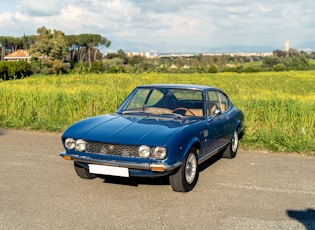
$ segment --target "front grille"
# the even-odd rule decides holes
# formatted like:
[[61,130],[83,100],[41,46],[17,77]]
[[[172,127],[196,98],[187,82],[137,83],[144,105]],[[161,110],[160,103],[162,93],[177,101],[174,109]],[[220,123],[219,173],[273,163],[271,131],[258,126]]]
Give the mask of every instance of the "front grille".
[[139,157],[138,154],[138,150],[139,146],[133,145],[127,145],[111,144],[95,142],[87,142],[86,145],[86,152],[91,153],[106,155],[115,156],[137,157]]

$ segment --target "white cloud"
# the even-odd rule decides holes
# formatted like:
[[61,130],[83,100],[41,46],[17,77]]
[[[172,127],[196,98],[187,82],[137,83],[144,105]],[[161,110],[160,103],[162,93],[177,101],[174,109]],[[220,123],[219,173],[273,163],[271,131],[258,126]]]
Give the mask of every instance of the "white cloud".
[[275,46],[283,44],[286,39],[294,40],[298,43],[312,40],[315,36],[315,2],[311,0],[296,1],[292,0],[275,0],[257,1],[235,0],[123,0],[52,0],[48,1],[28,0],[16,0],[16,10],[13,14],[4,9],[0,13],[0,35],[24,36],[23,34],[35,34],[37,29],[43,26],[47,28],[61,30],[66,34],[97,33],[108,38],[113,42],[120,40],[154,43],[164,41],[179,44],[196,44],[202,46],[219,46],[256,44]]
[[18,0],[17,3],[17,7],[20,12],[32,16],[40,16],[44,17],[45,16],[58,15],[60,12],[60,7],[64,2],[65,1],[54,0],[48,1],[28,0],[27,1],[23,0]]

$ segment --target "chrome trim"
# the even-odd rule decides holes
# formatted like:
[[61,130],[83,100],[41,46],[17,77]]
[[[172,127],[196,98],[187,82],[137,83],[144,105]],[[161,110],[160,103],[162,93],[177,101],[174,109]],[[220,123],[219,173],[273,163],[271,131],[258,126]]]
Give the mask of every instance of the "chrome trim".
[[152,163],[153,164],[147,163],[138,163],[117,161],[105,160],[100,160],[98,159],[96,160],[92,158],[83,156],[68,154],[65,152],[61,152],[60,155],[62,157],[67,156],[71,157],[72,160],[77,161],[84,163],[91,164],[97,164],[110,166],[123,167],[130,169],[148,170],[151,171],[151,165],[163,165],[164,167],[164,172],[166,171],[170,171],[175,169],[181,165],[181,162],[178,162],[172,165],[168,165],[161,163],[162,164]]
[[207,154],[203,157],[199,159],[198,160],[198,164],[200,164],[211,158],[211,157],[215,155],[225,148],[230,142],[228,142],[226,143],[212,151]]

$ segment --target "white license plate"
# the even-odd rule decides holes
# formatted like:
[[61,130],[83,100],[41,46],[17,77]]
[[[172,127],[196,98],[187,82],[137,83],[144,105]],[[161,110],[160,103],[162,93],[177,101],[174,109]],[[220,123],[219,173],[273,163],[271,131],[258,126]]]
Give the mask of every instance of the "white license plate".
[[129,177],[129,172],[128,168],[118,167],[111,166],[97,165],[89,164],[89,172],[95,174],[109,175],[113,176],[128,177]]

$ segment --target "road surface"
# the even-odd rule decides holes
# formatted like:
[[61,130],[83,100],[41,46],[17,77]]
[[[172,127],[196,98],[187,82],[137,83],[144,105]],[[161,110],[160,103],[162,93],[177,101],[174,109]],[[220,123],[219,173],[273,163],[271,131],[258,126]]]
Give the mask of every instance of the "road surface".
[[254,229],[315,229],[315,158],[295,155],[240,151],[235,159],[218,159],[214,158],[202,165],[199,180],[194,190],[188,193],[179,193],[173,192],[166,178],[150,180],[144,179],[97,178],[93,180],[84,180],[76,176],[71,161],[62,160],[58,153],[63,150],[60,139],[61,134],[6,130],[0,128],[0,157],[1,161],[0,176],[0,229]]

